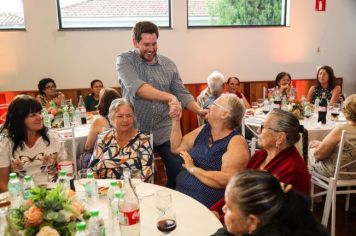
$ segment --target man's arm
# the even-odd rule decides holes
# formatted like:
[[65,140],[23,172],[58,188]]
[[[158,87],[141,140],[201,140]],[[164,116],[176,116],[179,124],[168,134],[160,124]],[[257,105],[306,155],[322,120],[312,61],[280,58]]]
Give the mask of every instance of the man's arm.
[[153,100],[165,102],[177,101],[177,98],[172,94],[165,92],[161,91],[146,83],[145,83],[137,90],[136,95],[136,96],[149,100]]

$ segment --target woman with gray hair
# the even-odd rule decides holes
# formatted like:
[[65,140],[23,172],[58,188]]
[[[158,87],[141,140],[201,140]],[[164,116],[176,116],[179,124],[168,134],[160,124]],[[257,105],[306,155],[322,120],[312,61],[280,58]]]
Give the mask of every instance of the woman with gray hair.
[[138,130],[134,126],[134,117],[135,119],[134,109],[131,103],[122,97],[117,99],[113,100],[110,106],[108,117],[113,128],[105,131],[98,135],[93,154],[92,159],[89,166],[95,174],[96,178],[114,178],[119,179],[123,174],[124,168],[137,169],[141,171],[141,175],[146,181],[153,175],[152,164],[153,160],[152,149],[150,142],[150,137]]
[[223,208],[225,213],[225,227],[218,230],[213,236],[232,236],[230,235],[243,236],[251,235],[258,236],[297,236],[301,235],[306,236],[328,236],[327,231],[314,217],[310,209],[310,201],[306,198],[295,191],[292,185],[281,183],[270,173],[265,171],[249,170],[240,173],[232,177],[229,182],[225,194],[226,203]]
[[[311,141],[309,145],[310,148],[309,153],[309,169],[313,170],[325,176],[330,177],[334,175],[338,153],[339,147],[339,143],[341,139],[341,135],[343,130],[356,133],[356,93],[346,98],[343,104],[342,109],[344,115],[346,119],[346,124],[341,124],[336,126],[321,142],[316,140]],[[342,159],[342,163],[351,161],[356,159],[356,149],[351,145],[356,145],[356,139],[352,139],[350,143],[345,143]],[[348,171],[356,171],[356,162],[347,166]],[[354,178],[354,176],[343,176],[343,178]]]
[[236,130],[241,124],[245,109],[239,98],[234,94],[223,94],[208,107],[207,123],[182,137],[180,122],[181,112],[178,116],[172,117],[171,146],[171,151],[176,154],[180,154],[183,159],[183,165],[184,169],[179,173],[176,179],[177,184],[175,189],[192,197],[208,207],[224,196],[224,191],[230,177],[237,172],[244,170],[249,157],[248,148],[245,140]]

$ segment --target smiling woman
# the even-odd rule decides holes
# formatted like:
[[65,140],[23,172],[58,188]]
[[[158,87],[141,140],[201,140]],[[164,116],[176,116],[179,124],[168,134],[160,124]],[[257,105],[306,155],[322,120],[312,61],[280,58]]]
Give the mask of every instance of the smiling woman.
[[31,96],[25,95],[17,95],[9,105],[5,123],[0,132],[0,180],[0,192],[6,191],[9,172],[15,172],[20,176],[31,175],[36,184],[53,180],[56,173],[56,164],[59,158],[65,160],[67,156],[63,145],[58,134],[54,131],[49,130],[43,125],[41,112],[42,108],[41,104]]

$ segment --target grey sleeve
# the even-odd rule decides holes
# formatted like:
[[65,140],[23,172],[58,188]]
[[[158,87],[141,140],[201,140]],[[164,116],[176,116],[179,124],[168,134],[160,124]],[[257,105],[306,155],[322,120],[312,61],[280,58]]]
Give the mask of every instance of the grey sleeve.
[[117,58],[116,66],[118,73],[118,78],[120,82],[121,80],[121,85],[127,90],[131,97],[135,97],[137,91],[145,82],[139,78],[138,74],[135,69],[133,65],[133,62],[129,61],[125,56],[119,55]]
[[194,99],[193,97],[185,87],[178,72],[179,71],[175,71],[173,77],[170,88],[171,92],[178,98],[178,100],[182,102],[183,107],[186,107],[188,103]]

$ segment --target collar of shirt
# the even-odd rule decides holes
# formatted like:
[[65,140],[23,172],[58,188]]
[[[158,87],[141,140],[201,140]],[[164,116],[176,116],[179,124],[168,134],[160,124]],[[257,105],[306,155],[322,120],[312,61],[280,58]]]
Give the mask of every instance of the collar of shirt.
[[162,61],[157,53],[156,52],[155,62],[154,64],[150,64],[145,61],[141,56],[139,51],[136,47],[134,50],[135,54],[136,52],[137,57],[141,58],[140,59],[140,61],[142,64],[153,65],[151,66],[156,65],[161,65],[162,63]]

